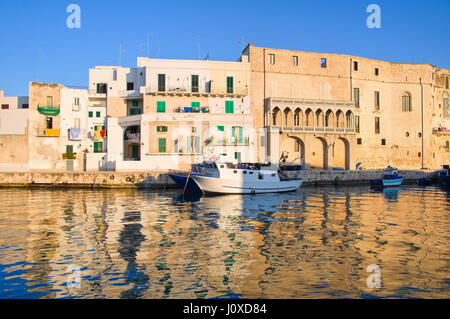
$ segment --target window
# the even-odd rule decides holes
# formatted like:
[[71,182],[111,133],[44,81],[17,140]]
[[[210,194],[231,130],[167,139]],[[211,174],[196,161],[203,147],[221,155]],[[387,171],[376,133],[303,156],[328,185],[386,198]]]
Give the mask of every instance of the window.
[[29,104],[22,104],[22,109],[28,109],[29,108]]
[[449,89],[449,78],[450,77],[446,76],[445,81],[445,88],[448,89]]
[[199,76],[197,75],[192,75],[191,78],[191,91],[194,92],[199,92]]
[[418,156],[420,159],[421,155],[421,152],[418,152]]
[[73,145],[66,145],[66,153],[73,153]]
[[93,117],[93,111],[89,111],[88,113],[88,117],[91,118]]
[[[243,143],[243,127],[233,126],[232,129],[232,136],[234,141],[238,143]],[[239,131],[239,135],[237,138],[236,134],[237,136],[236,131]]]
[[402,111],[410,112],[412,111],[411,102],[411,97],[410,93],[406,92],[402,94]]
[[375,76],[378,76],[379,74],[379,69],[377,68],[375,68]]
[[53,118],[51,117],[46,117],[46,129],[52,129],[53,127]]
[[298,66],[298,56],[294,56],[292,57],[293,59],[293,64],[294,66]]
[[164,92],[166,90],[165,85],[165,74],[158,74],[158,91],[160,92]]
[[358,145],[362,145],[362,138],[357,138],[357,143]]
[[9,109],[9,104],[2,104],[1,109]]
[[103,142],[94,142],[94,153],[102,153],[103,151]]
[[233,93],[233,77],[227,77],[227,93]]
[[47,96],[47,106],[51,106],[49,107],[53,106],[53,100],[52,96]]
[[380,134],[380,119],[379,117],[375,117],[375,134]]
[[101,112],[99,111],[96,112],[96,117],[99,118],[101,117]]
[[444,115],[450,115],[449,101],[448,97],[444,97],[443,100],[443,107]]
[[354,95],[355,107],[359,108],[360,106],[360,95],[359,88],[354,88]]
[[157,126],[157,132],[166,132],[168,131],[168,127],[166,126]]
[[162,101],[158,101],[157,104],[157,112],[160,113],[165,113],[166,111],[166,102]]
[[224,126],[217,126],[217,130],[221,132],[224,132]]
[[166,138],[160,138],[158,139],[159,143],[159,153],[166,153]]
[[275,54],[269,54],[269,63],[273,65],[274,63],[275,65]]
[[105,83],[97,83],[97,93],[100,94],[106,94],[107,92],[107,84]]
[[134,90],[134,82],[127,82],[127,91],[131,91]]
[[129,114],[130,116],[134,115],[138,115],[141,114],[141,109],[139,108],[130,108],[129,110]]
[[296,140],[294,146],[294,152],[299,152],[300,150],[300,145],[299,141]]
[[234,101],[225,101],[225,113],[230,113],[230,114],[234,113]]
[[356,133],[360,133],[360,118],[359,116],[355,116],[355,131]]
[[380,95],[379,91],[375,91],[374,95],[375,101],[374,100],[375,104],[375,110],[380,110]]
[[80,101],[79,97],[75,97],[74,100],[74,105],[79,106],[80,105]]
[[386,139],[381,139],[381,145],[386,145]]
[[139,105],[139,101],[135,101],[137,100],[133,101],[132,102],[132,106],[134,107],[138,107]]
[[356,61],[353,62],[353,67],[354,71],[358,71],[358,62]]
[[321,58],[321,68],[326,68],[327,66],[327,59],[325,58]]

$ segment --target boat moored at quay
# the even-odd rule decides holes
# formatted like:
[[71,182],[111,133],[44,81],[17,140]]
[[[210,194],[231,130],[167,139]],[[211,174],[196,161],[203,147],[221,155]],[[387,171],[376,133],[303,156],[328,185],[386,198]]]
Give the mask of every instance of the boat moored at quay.
[[372,188],[376,188],[380,189],[388,187],[398,187],[402,184],[403,180],[403,177],[399,175],[399,173],[397,169],[389,166],[389,167],[385,169],[383,173],[383,177],[379,179],[370,180],[370,184]]
[[277,170],[271,169],[270,164],[243,163],[239,164],[210,162],[192,165],[192,170],[187,174],[182,175],[175,173],[168,174],[183,190],[191,192],[199,189],[203,194],[246,194],[275,193],[295,191],[299,189],[304,179],[298,178],[298,173],[293,176],[292,171],[289,171],[290,174],[285,173],[287,166],[281,167]]

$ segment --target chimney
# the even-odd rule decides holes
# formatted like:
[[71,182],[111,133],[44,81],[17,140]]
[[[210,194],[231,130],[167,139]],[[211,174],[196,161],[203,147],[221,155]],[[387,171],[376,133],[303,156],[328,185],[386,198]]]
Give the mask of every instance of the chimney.
[[0,89],[0,97],[4,97],[4,90],[2,89]]

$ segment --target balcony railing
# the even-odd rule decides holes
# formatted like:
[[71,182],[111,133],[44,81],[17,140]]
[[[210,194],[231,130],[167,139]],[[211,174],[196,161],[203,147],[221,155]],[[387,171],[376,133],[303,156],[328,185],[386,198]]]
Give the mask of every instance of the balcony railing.
[[168,87],[166,86],[164,90],[159,90],[159,88],[155,86],[155,87],[140,87],[140,93],[145,94],[156,94],[179,95],[209,95],[232,96],[244,96],[248,95],[248,88],[244,87],[233,87],[230,91],[230,88],[224,87],[218,87],[212,86],[212,88],[206,87],[199,87],[195,90],[188,86],[174,86]]
[[291,104],[301,106],[303,105],[313,107],[311,106],[332,107],[336,107],[355,108],[355,101],[351,102],[331,100],[310,99],[294,98],[276,97],[272,97],[267,99],[269,105],[277,106],[284,104]]
[[38,128],[37,132],[37,136],[40,137],[59,137],[60,135],[60,130],[58,129],[50,129]]
[[95,89],[90,89],[89,91],[89,95],[90,97],[99,98],[106,98],[107,96],[107,95],[106,91],[99,91]]
[[[277,129],[288,132],[314,132],[335,133],[355,133],[355,128],[341,128],[319,127],[315,127],[287,126],[283,126],[283,127],[279,125],[275,126],[273,125],[269,128],[276,129]],[[447,132],[450,134],[450,131]]]
[[250,143],[249,137],[244,138],[246,139],[240,140],[232,138],[217,138],[211,137],[210,140],[212,145],[215,146],[248,146]]
[[175,109],[174,112],[179,113],[208,113],[210,112],[209,107],[179,107]]
[[449,129],[445,127],[436,127],[435,129],[434,127],[432,133],[435,134],[444,134],[442,135],[450,134],[450,129]]
[[141,92],[139,91],[141,90],[122,90],[117,92],[120,97],[132,97],[136,98],[140,97]]

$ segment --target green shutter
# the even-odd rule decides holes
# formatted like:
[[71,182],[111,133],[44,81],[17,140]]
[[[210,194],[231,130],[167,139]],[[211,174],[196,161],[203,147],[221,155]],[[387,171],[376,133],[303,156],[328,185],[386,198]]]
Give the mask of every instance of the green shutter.
[[157,104],[157,112],[160,113],[165,113],[166,111],[166,102],[162,101],[158,101]]
[[199,136],[195,136],[194,143],[194,147],[195,153],[200,153],[200,138]]
[[138,107],[139,106],[139,102],[137,101],[133,101],[132,104],[133,107]]
[[166,139],[164,138],[159,138],[159,153],[166,153]]
[[66,153],[73,153],[73,145],[66,145]]
[[243,127],[239,127],[239,143],[242,143],[243,141]]
[[94,153],[102,153],[103,149],[103,143],[101,142],[94,142]]
[[188,136],[187,139],[187,153],[191,153],[192,151],[192,147],[191,136]]
[[234,113],[234,101],[225,101],[225,113],[230,113],[230,114]]
[[166,102],[158,101],[160,102],[156,102],[156,112],[161,113],[165,113],[166,111]]
[[232,130],[232,137],[235,137],[235,128],[233,125]]
[[93,113],[94,112],[90,111],[88,113],[89,118],[92,118],[93,117]]
[[217,126],[217,130],[221,132],[224,132],[224,126]]

